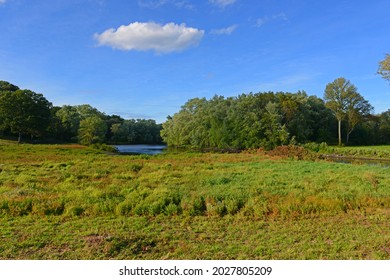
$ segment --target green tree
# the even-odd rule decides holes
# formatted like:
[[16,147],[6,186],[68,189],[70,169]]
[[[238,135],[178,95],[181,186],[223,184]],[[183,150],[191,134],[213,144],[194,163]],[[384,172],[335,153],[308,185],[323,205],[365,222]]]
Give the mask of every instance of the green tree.
[[13,92],[19,90],[19,87],[16,86],[8,82],[4,81],[0,81],[0,94],[3,91],[8,91]]
[[264,129],[264,134],[265,136],[263,140],[263,147],[267,149],[273,149],[279,145],[288,144],[289,134],[285,126],[281,122],[282,117],[275,103],[269,102],[265,108],[266,112],[263,116],[262,121],[262,125]]
[[179,112],[174,114],[172,117],[168,117],[167,121],[162,125],[161,136],[164,142],[170,146],[179,147],[201,147],[204,145],[197,141],[199,141],[203,139],[198,135],[202,134],[204,142],[208,140],[208,136],[204,132],[203,128],[200,121],[204,120],[200,117],[206,116],[206,110],[205,106],[209,103],[204,99],[195,98],[191,99],[184,104]]
[[23,134],[27,134],[33,137],[42,135],[50,124],[51,118],[51,110],[52,104],[42,95],[29,90],[17,90],[15,91],[3,91],[0,95],[0,118],[2,121],[3,126],[9,127],[12,133],[18,134],[18,142],[20,143]]
[[57,129],[57,137],[63,140],[68,141],[77,141],[78,137],[78,134],[80,126],[80,122],[85,119],[94,116],[96,116],[106,121],[106,116],[95,108],[87,104],[82,105],[75,105],[77,106],[66,105],[62,106],[59,110],[56,111],[55,115],[59,120],[59,125]]
[[309,117],[310,109],[308,105],[308,98],[305,92],[298,92],[297,94],[287,93],[279,93],[278,96],[279,100],[279,104],[283,118],[282,122],[286,125],[286,127],[290,134],[295,136],[295,138],[298,142],[303,143],[307,141],[313,132],[313,127],[308,123],[311,121]]
[[351,96],[347,110],[347,127],[346,144],[348,144],[350,135],[352,133],[358,123],[359,124],[366,117],[369,115],[373,108],[360,94],[355,94]]
[[81,115],[80,114],[75,106],[65,105],[64,104],[55,114],[56,118],[58,118],[59,122],[59,124],[57,130],[57,137],[58,137],[63,140],[68,141],[76,141],[77,139],[78,132],[81,119]]
[[379,119],[379,136],[381,144],[390,144],[390,109],[380,114]]
[[342,77],[336,79],[331,83],[327,84],[324,95],[325,105],[332,111],[338,122],[338,142],[340,146],[342,143],[342,138],[341,129],[343,120],[347,119],[348,123],[347,136],[347,141],[350,134],[353,130],[356,125],[367,112],[371,111],[372,107],[357,91],[357,88],[349,81]]
[[[8,82],[4,81],[0,81],[0,96],[1,96],[3,92],[13,92],[19,89],[20,88]],[[7,129],[9,129],[6,124],[3,118],[0,118],[0,131],[2,131],[2,132]]]
[[381,61],[379,63],[378,74],[379,74],[385,79],[390,81],[390,54],[386,54],[385,58]]
[[107,140],[111,140],[113,137],[113,133],[112,129],[114,125],[119,125],[123,123],[124,121],[124,119],[117,115],[107,115],[109,116],[105,116],[104,119],[107,125],[108,130],[107,130],[106,134],[106,138]]
[[80,121],[80,126],[78,132],[79,142],[84,145],[90,145],[96,143],[100,143],[104,142],[107,129],[107,126],[105,121],[97,116],[92,116],[84,119]]
[[101,112],[97,109],[88,104],[81,104],[83,105],[78,105],[74,106],[74,107],[80,116],[81,119],[84,119],[93,116],[97,116],[101,118],[101,119],[105,119],[105,114]]

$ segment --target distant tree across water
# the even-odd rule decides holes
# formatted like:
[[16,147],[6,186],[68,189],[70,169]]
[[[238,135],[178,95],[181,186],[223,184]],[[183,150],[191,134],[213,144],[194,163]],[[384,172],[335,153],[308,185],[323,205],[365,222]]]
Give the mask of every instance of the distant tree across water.
[[0,81],[0,136],[7,137],[17,136],[20,143],[22,136],[37,137],[43,141],[77,142],[88,145],[96,143],[125,144],[159,144],[163,142],[160,136],[161,124],[156,124],[155,120],[136,119],[126,120],[116,115],[107,115],[88,104],[78,105],[73,106],[69,105],[60,106],[54,106],[42,95],[29,90],[22,90],[18,87],[6,81]]
[[276,146],[286,144],[292,144],[312,142],[326,142],[332,144],[338,143],[337,123],[344,133],[339,136],[348,139],[349,143],[356,145],[363,144],[390,144],[389,137],[389,113],[387,112],[377,115],[370,114],[372,107],[361,95],[354,91],[349,97],[339,123],[332,108],[323,100],[315,96],[308,96],[303,90],[296,93],[280,92],[269,92],[244,94],[234,97],[215,96],[208,100],[204,98],[197,98],[191,99],[184,104],[179,112],[169,117],[163,125],[161,133],[164,142],[171,146],[176,146],[200,148],[238,149],[259,148],[272,149]]

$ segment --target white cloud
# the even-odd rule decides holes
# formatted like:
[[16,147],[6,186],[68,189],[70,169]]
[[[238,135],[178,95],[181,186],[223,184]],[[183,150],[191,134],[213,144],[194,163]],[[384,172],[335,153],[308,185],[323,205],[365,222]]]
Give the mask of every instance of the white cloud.
[[0,0],[0,5],[5,3],[7,1],[5,0]]
[[218,29],[214,29],[210,31],[211,34],[220,35],[229,35],[231,34],[236,30],[237,26],[238,25],[233,25],[231,26],[230,26],[226,28]]
[[236,0],[209,0],[209,2],[213,4],[223,8],[229,5],[235,4]]
[[258,18],[256,22],[256,27],[260,27],[271,21],[278,20],[288,21],[288,20],[287,16],[283,13],[279,13],[281,14],[278,14],[270,16],[265,16],[261,18]]
[[259,18],[257,19],[256,23],[256,27],[260,27],[262,26],[269,21],[269,17],[267,16],[263,16],[265,17]]
[[195,28],[187,27],[184,23],[179,25],[174,23],[170,23],[162,25],[152,22],[143,23],[141,22],[135,22],[126,26],[123,25],[116,29],[112,28],[107,30],[100,34],[93,35],[100,45],[110,46],[115,49],[126,50],[133,50],[144,51],[153,50],[159,53],[166,53],[184,50],[185,49],[198,44],[201,40],[204,34],[204,31]]

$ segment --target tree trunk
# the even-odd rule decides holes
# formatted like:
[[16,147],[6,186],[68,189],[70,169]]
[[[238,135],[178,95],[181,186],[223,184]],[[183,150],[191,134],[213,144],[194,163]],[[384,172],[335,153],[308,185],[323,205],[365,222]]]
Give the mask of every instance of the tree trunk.
[[18,140],[18,144],[22,143],[21,142],[21,133],[19,131]]
[[348,145],[349,141],[349,137],[353,130],[352,128],[350,131],[348,131],[346,138],[346,145]]
[[338,139],[339,145],[340,147],[342,143],[341,134],[341,119],[339,119],[338,122]]

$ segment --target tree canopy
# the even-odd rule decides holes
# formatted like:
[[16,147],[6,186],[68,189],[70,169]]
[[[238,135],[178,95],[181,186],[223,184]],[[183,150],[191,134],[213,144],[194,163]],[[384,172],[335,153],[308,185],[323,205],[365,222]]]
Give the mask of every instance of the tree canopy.
[[378,74],[379,74],[385,79],[389,81],[390,81],[390,54],[387,54],[383,60],[379,62]]
[[279,93],[267,92],[252,94],[243,94],[236,97],[225,98],[221,96],[215,96],[209,100],[196,98],[190,100],[182,106],[181,110],[168,119],[163,125],[161,133],[163,139],[168,145],[177,146],[186,146],[200,148],[242,149],[263,147],[267,149],[271,149],[278,145],[287,144],[291,141],[298,141],[302,143],[313,141],[331,141],[332,136],[329,127],[332,116],[331,111],[326,108],[322,100],[314,96],[307,96],[306,92],[291,93],[277,92]]
[[79,137],[79,142],[82,144],[86,145],[90,145],[96,143],[100,143],[104,142],[105,138],[105,134],[107,129],[107,125],[104,121],[104,120],[95,115],[88,117],[80,121],[79,129],[78,133]]
[[44,134],[50,122],[51,116],[50,112],[52,105],[42,94],[38,94],[29,90],[22,90],[18,89],[14,91],[3,91],[0,95],[0,116],[3,127],[9,127],[12,133],[18,134],[18,140],[20,143],[22,134],[27,134],[32,137]]
[[75,142],[79,142],[87,145],[95,143],[126,144],[160,144],[162,140],[160,136],[161,124],[157,124],[154,120],[136,119],[126,120],[116,115],[107,115],[88,104],[74,105],[53,106],[42,94],[38,94],[30,90],[22,90],[17,86],[5,81],[0,81],[0,136],[4,136],[11,137],[16,134],[20,143],[23,134],[32,137],[39,137],[48,141]]
[[0,92],[7,91],[13,92],[20,89],[16,86],[8,82],[4,81],[0,81]]
[[362,119],[363,116],[367,115],[372,110],[372,106],[357,92],[357,88],[348,80],[342,77],[335,79],[332,83],[327,84],[324,95],[325,105],[332,111],[338,122],[338,144],[341,145],[342,143],[341,124],[342,120],[347,119],[347,144],[350,135],[356,126]]

